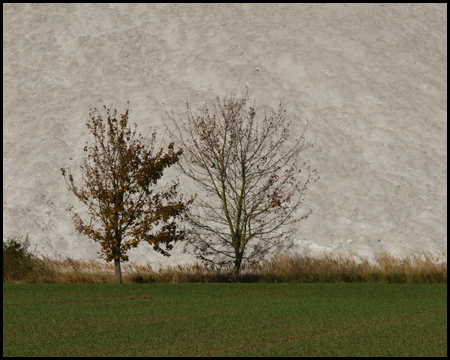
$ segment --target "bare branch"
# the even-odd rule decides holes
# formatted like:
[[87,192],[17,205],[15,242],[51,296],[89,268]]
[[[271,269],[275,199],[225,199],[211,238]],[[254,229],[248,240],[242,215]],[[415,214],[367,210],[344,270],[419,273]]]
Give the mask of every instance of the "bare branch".
[[[311,212],[301,217],[294,215],[300,208],[303,203],[306,190],[319,179],[316,170],[309,171],[305,181],[301,179],[298,163],[300,153],[312,147],[314,143],[306,142],[305,137],[306,127],[292,146],[286,146],[291,134],[290,123],[286,121],[284,105],[282,99],[277,109],[265,111],[263,119],[257,120],[255,106],[249,105],[249,93],[247,89],[240,98],[233,94],[221,100],[217,97],[211,106],[205,105],[194,114],[187,102],[186,120],[166,111],[166,116],[173,127],[166,123],[166,128],[172,138],[181,144],[186,151],[178,164],[180,169],[185,175],[194,180],[205,193],[206,198],[199,199],[189,212],[187,219],[192,227],[188,241],[189,245],[186,249],[204,261],[213,262],[217,259],[217,254],[226,255],[235,266],[230,280],[236,281],[242,261],[266,255],[270,249],[289,242],[296,229],[285,229],[287,225],[293,225],[307,218]],[[283,236],[277,233],[280,229],[284,230]],[[219,258],[221,264],[225,260]]]

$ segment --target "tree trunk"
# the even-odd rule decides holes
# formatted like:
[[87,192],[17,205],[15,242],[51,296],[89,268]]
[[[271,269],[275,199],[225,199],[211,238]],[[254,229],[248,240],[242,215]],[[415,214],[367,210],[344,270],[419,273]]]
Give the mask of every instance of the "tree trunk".
[[122,284],[121,269],[120,263],[120,259],[116,260],[115,261],[115,283],[118,284]]
[[244,254],[237,254],[235,259],[235,263],[234,268],[232,272],[228,281],[228,282],[233,283],[235,283],[236,282],[239,275],[242,259],[242,255]]

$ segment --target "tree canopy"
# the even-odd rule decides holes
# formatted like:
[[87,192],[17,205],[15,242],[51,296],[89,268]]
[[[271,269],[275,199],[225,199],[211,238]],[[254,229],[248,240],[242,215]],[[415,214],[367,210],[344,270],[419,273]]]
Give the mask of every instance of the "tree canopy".
[[86,125],[95,139],[93,143],[86,142],[84,149],[85,157],[81,167],[82,179],[80,185],[76,185],[70,168],[61,170],[68,187],[85,206],[90,217],[89,221],[83,220],[80,214],[69,208],[77,231],[100,243],[102,247],[102,257],[107,261],[115,261],[116,283],[121,283],[120,261],[128,261],[127,251],[142,241],[149,243],[156,251],[168,257],[175,242],[184,239],[185,231],[177,226],[175,219],[183,213],[194,198],[184,201],[182,195],[178,197],[177,188],[180,184],[174,181],[169,185],[156,189],[156,184],[161,178],[165,169],[178,162],[183,151],[182,149],[175,150],[172,142],[166,151],[162,148],[158,149],[156,143],[156,132],[153,133],[149,143],[145,142],[140,133],[136,135],[137,127],[134,123],[134,131],[128,126],[129,108],[118,117],[116,109],[112,112],[104,106],[107,117],[105,121],[97,109],[89,111],[90,120]]

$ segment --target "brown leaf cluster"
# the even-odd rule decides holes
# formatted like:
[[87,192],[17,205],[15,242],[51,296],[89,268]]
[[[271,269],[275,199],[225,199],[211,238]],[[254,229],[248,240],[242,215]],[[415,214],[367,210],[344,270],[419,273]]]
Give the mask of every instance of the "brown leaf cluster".
[[152,134],[150,143],[146,143],[134,124],[134,129],[128,126],[129,108],[118,117],[116,109],[112,112],[104,107],[106,111],[106,120],[96,108],[90,112],[90,121],[86,124],[93,138],[93,143],[86,142],[84,163],[81,167],[82,182],[76,185],[71,169],[61,169],[68,187],[88,209],[89,221],[84,220],[78,212],[70,210],[77,231],[87,236],[102,245],[102,256],[105,260],[119,262],[128,260],[127,251],[144,241],[152,245],[154,250],[168,256],[175,242],[183,239],[186,233],[177,227],[174,219],[180,216],[193,199],[185,201],[177,193],[178,182],[173,181],[172,185],[157,189],[156,185],[163,175],[163,171],[179,161],[183,149],[175,150],[172,142],[166,150],[156,148],[156,133]]

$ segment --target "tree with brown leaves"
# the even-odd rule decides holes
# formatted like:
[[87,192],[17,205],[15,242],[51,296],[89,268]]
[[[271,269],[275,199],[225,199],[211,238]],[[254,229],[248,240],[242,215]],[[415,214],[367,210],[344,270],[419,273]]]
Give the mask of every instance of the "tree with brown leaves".
[[301,170],[297,164],[300,153],[309,148],[313,148],[313,143],[305,141],[306,126],[298,139],[293,140],[291,144],[286,143],[291,136],[290,123],[286,121],[284,105],[281,100],[277,110],[270,109],[269,114],[265,113],[261,121],[257,120],[255,106],[248,106],[249,94],[248,90],[238,99],[234,94],[222,101],[217,97],[212,107],[205,105],[194,115],[187,102],[187,120],[176,119],[173,112],[167,114],[169,121],[175,126],[172,130],[166,125],[172,137],[178,141],[185,150],[183,157],[178,164],[184,174],[195,181],[204,192],[205,197],[196,201],[197,205],[187,211],[186,218],[192,226],[186,249],[203,261],[218,264],[230,264],[234,266],[229,281],[233,283],[237,280],[243,259],[249,261],[265,256],[272,249],[292,246],[292,235],[299,229],[293,225],[308,217],[312,211],[301,214],[296,214],[304,200],[307,189],[319,179],[316,170],[309,170],[302,180]]
[[80,215],[69,208],[77,231],[100,243],[102,247],[102,256],[107,262],[115,260],[115,283],[122,283],[120,262],[129,260],[126,253],[130,248],[135,247],[142,241],[148,242],[154,250],[166,256],[173,247],[173,243],[184,238],[185,232],[177,226],[174,220],[182,214],[194,198],[184,202],[181,195],[178,199],[177,191],[178,183],[173,181],[171,185],[158,189],[153,189],[162,176],[164,169],[178,162],[182,153],[182,148],[175,152],[173,143],[169,144],[167,152],[156,148],[156,133],[153,134],[149,145],[145,143],[140,133],[136,134],[136,123],[133,130],[128,126],[129,108],[118,118],[116,109],[112,113],[105,107],[108,119],[104,121],[99,111],[95,109],[90,111],[90,119],[87,126],[94,138],[94,143],[84,147],[85,156],[83,165],[81,166],[82,182],[80,186],[75,185],[74,178],[70,168],[61,170],[68,187],[88,209],[89,222],[83,221]]

